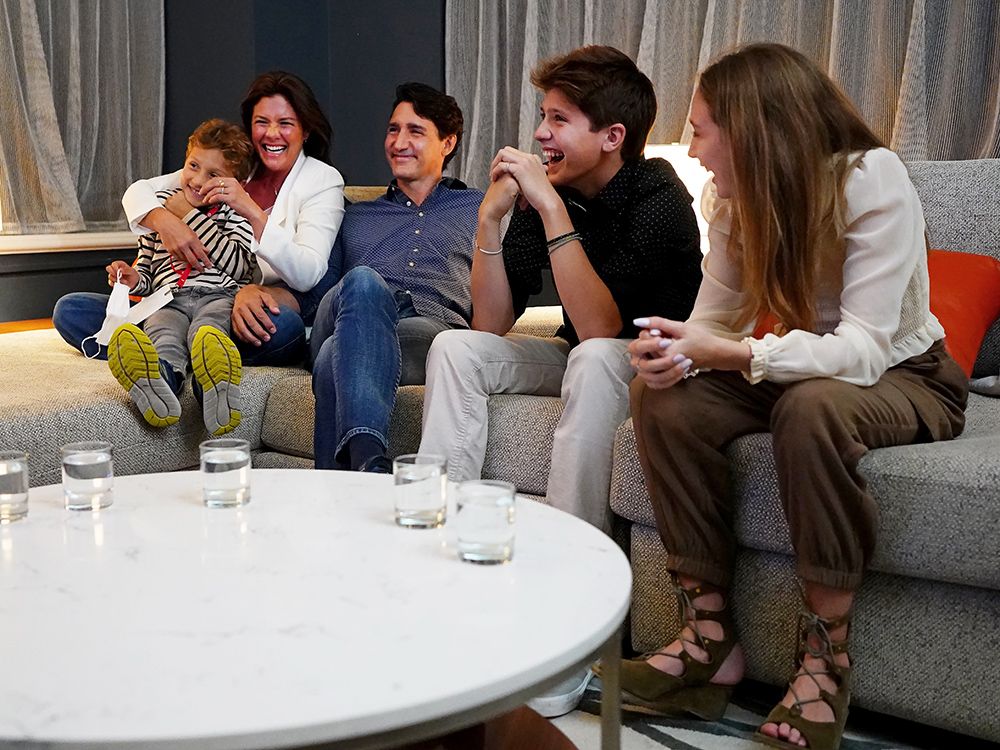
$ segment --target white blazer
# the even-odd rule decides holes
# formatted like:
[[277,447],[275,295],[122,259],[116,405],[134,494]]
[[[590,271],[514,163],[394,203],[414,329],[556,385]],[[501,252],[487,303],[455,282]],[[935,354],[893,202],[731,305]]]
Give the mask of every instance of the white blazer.
[[[277,196],[260,239],[252,242],[251,251],[256,254],[262,273],[262,283],[266,284],[281,280],[297,291],[307,291],[316,285],[327,271],[331,251],[344,215],[343,179],[337,169],[301,152]],[[131,230],[138,235],[153,231],[139,223],[152,210],[163,206],[156,197],[157,191],[180,187],[181,170],[174,173],[137,181],[128,188],[122,198],[122,204]]]

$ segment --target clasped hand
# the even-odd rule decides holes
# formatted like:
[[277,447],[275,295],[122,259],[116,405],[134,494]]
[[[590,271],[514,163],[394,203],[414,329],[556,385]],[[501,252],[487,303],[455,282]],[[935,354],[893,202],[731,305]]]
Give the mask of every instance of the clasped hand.
[[703,364],[710,359],[713,335],[695,326],[658,317],[636,319],[634,323],[642,329],[638,338],[629,344],[631,363],[640,378],[651,388],[662,389],[671,387],[688,375],[693,373],[696,363]]
[[522,209],[530,205],[541,213],[550,205],[562,203],[548,179],[546,166],[542,164],[539,156],[521,151],[512,147],[504,147],[497,154],[491,164],[490,177],[491,182],[483,202],[483,206],[489,218],[498,221],[509,211],[520,196]]

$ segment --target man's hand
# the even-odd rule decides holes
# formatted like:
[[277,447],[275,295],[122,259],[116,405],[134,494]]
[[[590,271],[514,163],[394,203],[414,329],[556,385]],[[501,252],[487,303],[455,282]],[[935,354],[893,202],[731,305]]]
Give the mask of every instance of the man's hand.
[[194,270],[199,271],[214,266],[204,245],[188,225],[165,208],[158,208],[151,211],[141,220],[142,224],[157,232],[160,242],[175,261],[188,265]]
[[495,181],[506,175],[513,177],[524,200],[541,213],[556,206],[562,206],[562,201],[549,181],[546,168],[542,163],[539,156],[523,152],[511,147],[505,147],[499,151],[491,164],[491,181]]
[[492,180],[480,205],[480,219],[498,224],[511,209],[519,196],[520,190],[516,181],[511,175],[500,175],[498,179]]
[[106,267],[108,275],[108,282],[109,286],[113,286],[118,280],[119,272],[121,275],[120,281],[126,284],[130,290],[134,290],[140,279],[138,271],[133,267],[124,261],[116,260]]
[[267,287],[254,284],[249,284],[241,288],[235,298],[231,319],[233,332],[240,340],[258,346],[270,340],[270,335],[276,332],[276,327],[268,315],[268,311],[276,315],[281,311]]

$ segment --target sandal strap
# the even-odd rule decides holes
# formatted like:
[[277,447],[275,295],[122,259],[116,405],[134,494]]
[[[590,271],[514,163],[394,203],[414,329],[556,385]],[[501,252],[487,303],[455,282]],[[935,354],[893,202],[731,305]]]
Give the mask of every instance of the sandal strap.
[[[684,636],[683,629],[680,637],[681,643],[696,646],[708,655],[708,662],[697,660],[683,645],[680,654],[668,656],[679,659],[684,665],[684,675],[694,682],[707,682],[716,672],[735,644],[735,631],[729,607],[727,592],[721,587],[705,582],[685,589],[676,576],[672,575],[674,590],[683,625],[690,628],[695,640]],[[718,610],[709,610],[698,607],[693,604],[694,599],[717,592],[723,599],[723,607]],[[723,631],[721,639],[716,640],[703,635],[698,628],[698,620],[706,620],[718,623]]]

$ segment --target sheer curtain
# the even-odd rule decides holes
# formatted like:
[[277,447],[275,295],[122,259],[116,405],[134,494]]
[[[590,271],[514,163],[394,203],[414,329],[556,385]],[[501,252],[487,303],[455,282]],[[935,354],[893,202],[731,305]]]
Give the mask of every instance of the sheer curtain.
[[126,229],[120,203],[121,194],[134,179],[160,172],[164,115],[164,41],[162,0],[4,0],[0,5],[0,109],[5,117],[0,133],[0,218],[3,234],[38,233]]
[[993,0],[646,0],[446,0],[446,85],[465,110],[467,139],[453,169],[465,181],[482,187],[487,182],[488,164],[499,147],[508,143],[530,150],[540,97],[527,80],[529,71],[539,60],[586,43],[612,44],[630,55],[651,79],[658,94],[659,109],[651,142],[687,140],[686,121],[698,69],[734,45],[754,41],[774,41],[792,45],[820,64],[846,90],[875,130],[907,160],[1000,157],[1000,4]]

